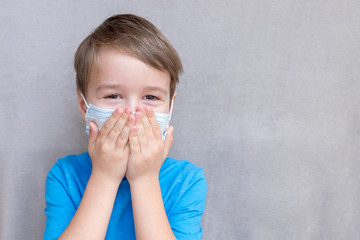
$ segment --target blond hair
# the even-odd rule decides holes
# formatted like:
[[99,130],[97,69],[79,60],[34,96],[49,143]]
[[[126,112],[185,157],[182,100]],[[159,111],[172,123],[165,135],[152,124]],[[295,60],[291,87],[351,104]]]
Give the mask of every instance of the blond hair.
[[87,37],[80,44],[75,54],[74,61],[74,66],[76,73],[76,82],[77,88],[86,98],[87,89],[91,68],[99,53],[102,48],[112,48],[135,57],[154,68],[163,71],[167,71],[170,75],[170,99],[174,94],[176,85],[179,81],[179,76],[183,71],[181,61],[176,51],[170,43],[154,25],[144,18],[130,14],[113,15],[107,19],[99,26]]

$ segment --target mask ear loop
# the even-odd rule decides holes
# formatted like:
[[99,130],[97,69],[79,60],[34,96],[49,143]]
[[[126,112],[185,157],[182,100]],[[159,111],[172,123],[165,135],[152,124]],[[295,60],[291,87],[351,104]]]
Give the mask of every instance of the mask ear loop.
[[89,107],[89,106],[82,93],[81,94],[81,95],[87,107],[88,109]]

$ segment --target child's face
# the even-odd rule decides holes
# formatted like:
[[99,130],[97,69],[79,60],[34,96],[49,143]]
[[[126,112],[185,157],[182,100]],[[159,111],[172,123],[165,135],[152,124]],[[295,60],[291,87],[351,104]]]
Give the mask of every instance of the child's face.
[[[149,106],[153,108],[154,112],[163,113],[169,113],[170,107],[170,77],[169,73],[152,68],[136,58],[119,52],[115,50],[101,50],[98,57],[98,61],[93,64],[90,75],[86,97],[87,102],[101,108],[111,109],[131,107],[134,112],[140,107],[144,107]],[[87,108],[78,91],[78,98],[79,108],[82,114],[83,120],[85,120],[85,115]]]

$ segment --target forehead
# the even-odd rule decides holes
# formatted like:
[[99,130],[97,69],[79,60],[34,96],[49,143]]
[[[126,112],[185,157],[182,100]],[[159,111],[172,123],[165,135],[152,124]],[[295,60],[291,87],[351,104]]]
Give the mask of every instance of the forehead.
[[113,86],[118,85],[125,89],[134,90],[138,90],[146,87],[161,88],[169,94],[170,90],[170,74],[166,71],[161,71],[146,64],[137,58],[113,49],[102,49],[98,54],[92,66],[90,73],[88,85],[88,92],[95,91],[102,86]]

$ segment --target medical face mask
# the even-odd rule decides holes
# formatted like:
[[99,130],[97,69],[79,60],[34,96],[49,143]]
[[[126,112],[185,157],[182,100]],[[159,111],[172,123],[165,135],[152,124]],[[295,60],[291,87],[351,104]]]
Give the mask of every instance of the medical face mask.
[[[87,109],[85,117],[86,123],[86,128],[85,130],[88,136],[89,134],[90,129],[89,124],[90,122],[94,122],[98,125],[99,132],[106,121],[112,114],[115,110],[116,109],[105,109],[97,107],[91,104],[88,104],[84,97],[82,93],[81,94],[81,95],[87,107]],[[173,104],[173,99],[172,99],[170,111],[170,114],[162,113],[154,113],[162,133],[162,137],[164,141],[167,133],[167,128],[169,127],[169,123],[171,119]],[[133,112],[134,116],[135,112]]]

